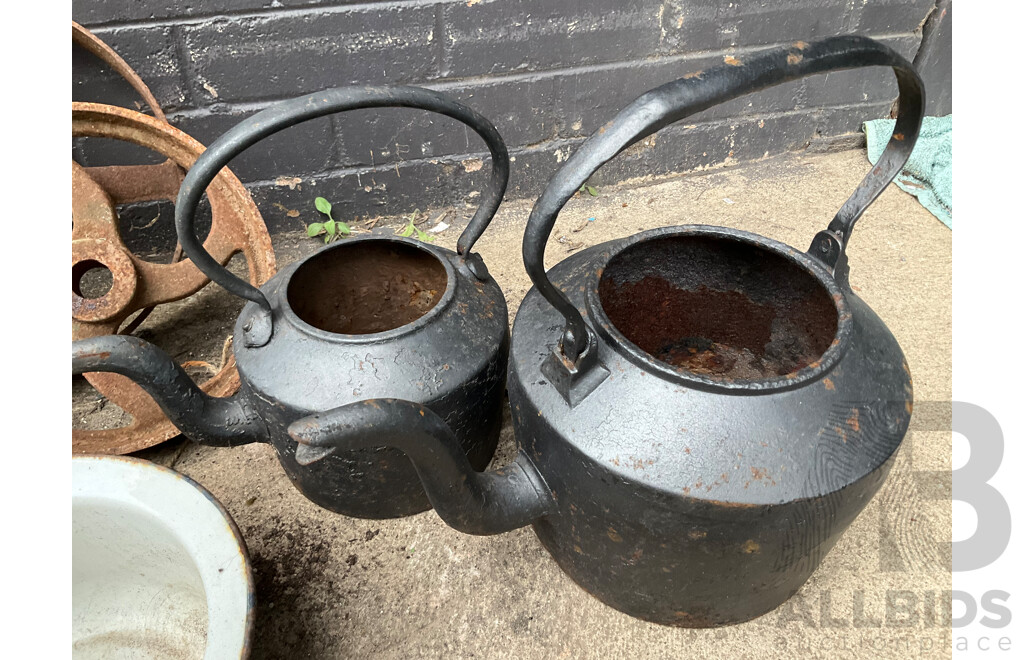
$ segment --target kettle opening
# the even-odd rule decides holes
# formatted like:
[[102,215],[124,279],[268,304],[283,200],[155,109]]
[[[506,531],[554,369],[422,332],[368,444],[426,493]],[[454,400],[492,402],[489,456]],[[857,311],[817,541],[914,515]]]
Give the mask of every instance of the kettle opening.
[[643,352],[676,370],[715,380],[734,382],[776,381],[818,364],[838,335],[839,313],[834,296],[820,279],[792,258],[768,247],[732,237],[698,233],[653,237],[633,243],[612,257],[600,276],[597,290],[600,307],[618,332]]
[[292,273],[287,290],[288,304],[299,319],[314,328],[331,333],[351,335],[364,335],[385,332],[413,323],[435,308],[451,285],[450,273],[437,255],[406,242],[368,239],[336,244],[307,259]]

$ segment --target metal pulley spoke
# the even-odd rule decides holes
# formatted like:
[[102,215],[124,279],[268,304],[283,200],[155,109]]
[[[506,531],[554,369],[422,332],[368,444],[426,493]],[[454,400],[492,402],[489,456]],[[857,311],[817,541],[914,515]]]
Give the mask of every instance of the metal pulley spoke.
[[138,202],[166,200],[168,191],[176,191],[184,178],[184,171],[171,158],[161,163],[153,165],[130,165],[85,167],[85,171],[110,197],[114,204],[125,204]]
[[88,174],[86,169],[72,160],[72,240],[85,239],[106,239],[123,247],[119,231],[116,209],[113,201],[107,191]]

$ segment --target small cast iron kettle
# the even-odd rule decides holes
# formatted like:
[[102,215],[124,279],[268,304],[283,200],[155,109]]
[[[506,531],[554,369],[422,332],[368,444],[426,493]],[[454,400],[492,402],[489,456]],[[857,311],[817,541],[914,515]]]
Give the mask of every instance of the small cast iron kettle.
[[[140,383],[184,434],[199,443],[225,446],[259,441],[272,443],[289,478],[306,497],[325,508],[353,517],[386,518],[413,514],[431,507],[410,461],[395,448],[379,447],[342,452],[314,465],[302,466],[295,460],[296,445],[285,432],[289,424],[312,413],[363,399],[397,396],[423,405],[451,425],[458,449],[475,469],[484,469],[492,457],[500,431],[508,349],[508,314],[503,294],[472,247],[492,219],[503,197],[509,175],[509,158],[503,141],[491,121],[441,93],[413,87],[347,87],[332,89],[277,104],[245,120],[214,142],[188,171],[176,203],[176,231],[185,252],[210,279],[249,301],[236,321],[233,347],[241,382],[239,393],[229,398],[211,398],[199,390],[181,368],[158,348],[132,336],[104,336],[72,343],[74,373],[102,371],[120,373]],[[437,112],[465,123],[484,139],[492,158],[492,172],[480,206],[459,239],[456,252],[402,237],[352,237],[332,244],[282,270],[259,290],[233,275],[204,250],[193,229],[194,214],[207,185],[232,158],[260,140],[297,123],[339,111],[378,107],[408,107]]]
[[[910,63],[887,47],[862,37],[840,37],[778,49],[680,79],[644,94],[591,136],[555,175],[533,209],[522,248],[533,284],[515,318],[510,359],[509,395],[520,453],[511,467],[475,474],[443,420],[416,404],[394,401],[364,402],[292,424],[292,436],[312,449],[393,445],[413,458],[437,512],[452,526],[473,533],[494,533],[529,523],[563,570],[589,593],[627,614],[663,624],[699,628],[742,622],[770,611],[795,593],[880,486],[909,424],[912,402],[911,376],[899,344],[883,323],[850,289],[845,251],[855,221],[904,166],[916,140],[922,118],[924,87]],[[893,136],[879,162],[806,253],[745,231],[696,225],[656,229],[587,249],[544,271],[543,250],[559,210],[599,167],[635,142],[676,121],[723,101],[807,75],[864,66],[892,66],[898,79],[900,112]]]

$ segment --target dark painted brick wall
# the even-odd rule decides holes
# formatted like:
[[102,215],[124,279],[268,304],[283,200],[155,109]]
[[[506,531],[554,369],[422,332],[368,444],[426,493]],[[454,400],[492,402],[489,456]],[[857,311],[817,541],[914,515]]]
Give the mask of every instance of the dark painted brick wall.
[[[490,118],[501,131],[514,158],[509,198],[536,197],[554,171],[581,141],[640,93],[692,71],[779,44],[852,32],[876,37],[912,60],[921,50],[923,27],[937,0],[596,0],[571,4],[560,0],[193,0],[185,3],[151,0],[74,0],[73,16],[113,46],[147,81],[174,124],[208,144],[229,127],[276,100],[343,84],[413,83],[448,92]],[[301,220],[289,219],[282,208],[310,208],[316,194],[330,198],[345,217],[397,213],[455,203],[473,204],[490,167],[481,140],[452,120],[404,109],[355,112],[308,122],[256,145],[231,164],[237,175],[250,186],[272,231],[301,228]],[[596,186],[648,174],[660,175],[735,160],[761,158],[858,131],[864,120],[887,116],[897,90],[890,74],[878,68],[804,79],[713,108],[626,152],[594,177]],[[74,52],[73,98],[136,106],[133,92],[85,52]],[[931,35],[938,41],[924,65],[932,115],[950,112],[950,15]],[[76,141],[74,155],[86,165],[146,159],[104,140]],[[300,187],[283,186],[281,178],[301,177]]]

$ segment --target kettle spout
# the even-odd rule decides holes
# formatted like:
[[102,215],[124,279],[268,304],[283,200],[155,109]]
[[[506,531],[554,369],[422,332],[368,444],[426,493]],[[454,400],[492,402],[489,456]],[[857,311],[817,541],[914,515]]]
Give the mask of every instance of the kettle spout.
[[150,394],[170,420],[184,435],[201,444],[215,446],[233,446],[265,440],[267,435],[264,425],[242,394],[226,398],[212,397],[203,392],[173,359],[157,347],[137,337],[122,335],[111,335],[72,341],[72,374],[95,372],[111,372],[127,376]]
[[505,532],[531,523],[552,511],[554,504],[550,491],[528,457],[522,453],[510,464],[502,468],[481,473],[474,471],[452,431],[442,418],[424,406],[400,399],[375,399],[350,404],[298,420],[289,426],[288,433],[299,445],[295,459],[306,465],[339,450],[365,449],[386,446],[400,449],[411,459],[432,505],[442,519],[454,529],[468,534],[487,535]]

